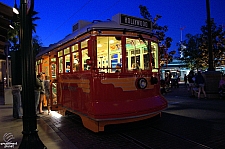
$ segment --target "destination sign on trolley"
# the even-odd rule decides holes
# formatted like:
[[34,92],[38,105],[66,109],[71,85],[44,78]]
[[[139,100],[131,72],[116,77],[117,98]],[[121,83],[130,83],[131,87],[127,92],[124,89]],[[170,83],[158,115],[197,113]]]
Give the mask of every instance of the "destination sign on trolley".
[[129,25],[139,27],[147,28],[151,29],[151,21],[147,20],[134,17],[121,14],[120,17],[120,24],[127,25]]

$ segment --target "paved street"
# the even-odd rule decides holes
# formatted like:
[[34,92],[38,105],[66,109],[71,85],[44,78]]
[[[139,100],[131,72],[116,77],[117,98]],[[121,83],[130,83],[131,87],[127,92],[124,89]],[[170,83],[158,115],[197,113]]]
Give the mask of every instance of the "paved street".
[[168,113],[186,117],[194,118],[204,120],[215,122],[218,122],[218,126],[221,121],[221,125],[225,125],[225,99],[207,99],[201,98],[203,99],[192,98],[188,96],[190,96],[190,92],[183,86],[182,85],[179,89],[175,88],[172,88],[170,92],[168,94],[164,95],[167,100],[168,100],[169,104],[168,109],[164,112]]
[[[225,99],[198,99],[189,97],[189,93],[185,87],[181,84],[180,88],[172,88],[171,91],[164,96],[168,100],[169,104],[168,108],[163,112],[161,118],[156,117],[151,119],[133,123],[107,126],[104,132],[98,133],[94,133],[84,128],[79,118],[74,115],[69,115],[61,117],[60,118],[53,115],[43,114],[38,121],[39,136],[40,138],[48,148],[65,148],[65,147],[82,149],[117,148],[135,149],[139,148],[162,149],[210,149],[208,148],[219,149],[225,148]],[[21,140],[22,121],[21,119],[15,120],[12,117],[12,106],[8,105],[0,105],[0,114],[1,120],[0,135],[4,135],[3,132],[10,132],[16,137],[15,141],[17,141],[19,145]],[[0,137],[1,144],[3,141]],[[4,148],[1,145],[0,148]]]
[[198,99],[189,97],[190,93],[182,84],[179,88],[172,88],[165,96],[169,103],[168,108],[162,113],[162,117],[129,124],[114,125],[106,127],[105,132],[97,134],[85,129],[78,118],[72,115],[61,118],[61,121],[55,118],[43,117],[46,122],[62,132],[66,136],[79,148],[105,148],[107,145],[107,148],[149,148],[174,149],[195,148],[197,149],[216,148],[220,149],[225,147],[225,142],[223,138],[225,138],[225,100],[221,99]]

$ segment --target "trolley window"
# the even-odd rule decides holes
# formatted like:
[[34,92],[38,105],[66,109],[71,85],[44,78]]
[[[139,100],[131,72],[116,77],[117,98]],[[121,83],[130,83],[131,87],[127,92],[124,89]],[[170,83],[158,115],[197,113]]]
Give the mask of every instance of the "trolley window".
[[65,69],[65,73],[69,73],[70,71],[70,63],[71,65],[70,60],[70,48],[69,47],[65,49],[64,48],[65,61],[65,65],[64,63]]
[[56,58],[51,58],[51,62],[56,62]]
[[66,48],[65,50],[64,48],[64,55],[68,54],[69,52],[70,54],[70,48]]
[[121,42],[120,38],[117,38],[113,36],[98,36],[97,39],[97,68],[99,68],[99,71],[101,72],[110,73],[114,73],[115,71],[119,71],[122,69],[117,67],[119,66],[120,68],[122,65],[122,55],[121,46]]
[[63,56],[63,51],[62,50],[58,52],[58,57]]
[[72,46],[71,52],[77,51],[78,49],[78,44],[76,44]]
[[79,66],[80,68],[79,64],[80,66],[79,61],[79,52],[76,52],[72,53],[73,57],[72,55],[73,68],[73,72],[79,71]]
[[53,79],[56,79],[56,65],[57,64],[53,63],[51,65],[51,74]]
[[88,39],[87,39],[81,42],[81,49],[86,48],[88,44]]
[[59,73],[63,73],[64,71],[63,57],[63,51],[62,50],[58,52],[59,62],[58,61],[59,65],[58,64],[59,67]]
[[63,65],[64,67],[63,62],[63,57],[60,57],[59,60],[59,73],[63,73],[64,70],[63,67],[64,69]]
[[87,39],[85,40],[80,43],[81,44],[81,48],[82,52],[81,50],[82,58],[82,69],[83,71],[91,69],[90,68],[89,64],[88,66],[86,62],[86,61],[91,58],[88,56],[88,46],[87,48],[88,44],[88,40],[90,39]]
[[82,66],[82,70],[89,70],[90,68],[89,64],[88,66],[86,62],[86,61],[91,58],[88,56],[88,49],[83,49],[82,52],[82,59],[83,65]]
[[53,79],[56,79],[56,58],[51,58],[50,61],[51,61],[50,64],[50,70],[51,72],[50,73]]
[[69,73],[70,71],[70,54],[69,54],[65,56],[65,63],[66,71],[64,72]]
[[147,41],[145,42],[141,40],[138,39],[126,38],[126,60],[127,66],[126,64],[127,70],[140,70],[138,69],[144,70],[148,70],[150,69],[149,64],[150,59],[149,56],[148,43]]

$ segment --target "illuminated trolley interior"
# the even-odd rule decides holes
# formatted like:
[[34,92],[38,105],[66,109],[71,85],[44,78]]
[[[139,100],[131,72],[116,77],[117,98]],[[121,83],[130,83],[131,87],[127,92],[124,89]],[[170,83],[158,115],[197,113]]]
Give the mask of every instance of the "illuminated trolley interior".
[[151,22],[142,19],[120,14],[116,14],[110,21],[94,21],[92,22],[80,21],[73,26],[73,32],[57,43],[40,52],[37,57],[37,72],[43,72],[50,77],[51,83],[51,106],[52,110],[57,110],[61,112],[70,111],[80,116],[85,127],[95,132],[104,131],[104,126],[110,124],[115,124],[131,122],[146,119],[160,114],[167,106],[167,102],[160,93],[159,74],[159,57],[158,40],[151,32]]

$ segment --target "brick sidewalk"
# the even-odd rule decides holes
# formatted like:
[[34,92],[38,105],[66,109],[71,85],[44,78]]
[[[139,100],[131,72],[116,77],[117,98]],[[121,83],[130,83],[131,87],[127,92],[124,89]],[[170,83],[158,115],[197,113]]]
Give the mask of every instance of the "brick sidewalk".
[[[23,127],[23,123],[22,119],[17,119],[13,118],[12,114],[13,112],[13,108],[11,104],[7,105],[3,105],[4,101],[3,97],[0,97],[0,144],[0,149],[3,149],[5,145],[1,144],[2,143],[6,143],[3,140],[3,136],[6,134],[13,135],[13,137],[12,142],[17,144],[13,147],[16,149],[20,147],[19,146],[22,140],[23,134],[22,135]],[[76,147],[69,141],[67,137],[65,137],[62,133],[54,131],[42,118],[38,118],[40,119],[37,119],[37,125],[38,133],[39,137],[45,146],[49,149],[58,149],[71,148],[76,149]],[[45,111],[46,116],[47,115],[47,111]]]

